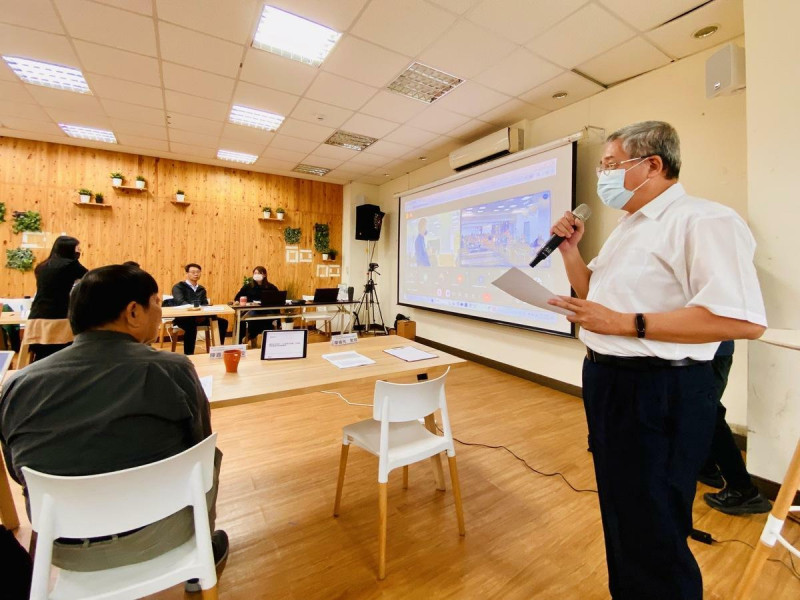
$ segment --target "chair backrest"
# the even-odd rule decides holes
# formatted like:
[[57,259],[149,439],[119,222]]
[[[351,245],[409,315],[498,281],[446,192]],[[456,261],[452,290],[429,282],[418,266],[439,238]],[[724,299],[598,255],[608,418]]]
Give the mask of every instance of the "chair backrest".
[[444,418],[446,411],[446,403],[444,389],[445,381],[450,369],[448,368],[446,372],[435,379],[408,384],[401,384],[382,381],[376,381],[373,404],[373,419],[377,421],[397,422],[414,421],[431,414],[437,409],[442,409]]
[[[129,469],[96,475],[67,477],[44,474],[25,467],[21,468],[29,494],[33,529],[41,532],[40,525],[50,525],[52,537],[86,538],[109,535],[145,526],[172,514],[189,505],[194,505],[198,498],[192,486],[198,470],[202,478],[202,494],[213,486],[214,456],[217,435],[213,434],[200,443],[181,453],[163,460]],[[200,500],[205,501],[201,493]]]

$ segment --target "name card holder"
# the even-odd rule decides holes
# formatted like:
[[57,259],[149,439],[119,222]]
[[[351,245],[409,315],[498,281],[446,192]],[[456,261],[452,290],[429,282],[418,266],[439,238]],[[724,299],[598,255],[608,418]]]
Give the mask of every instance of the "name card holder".
[[347,333],[345,334],[333,335],[331,338],[331,346],[339,346],[357,343],[358,341],[358,333]]
[[222,359],[224,351],[229,350],[241,350],[241,355],[243,359],[246,355],[247,349],[247,345],[243,344],[236,345],[230,344],[232,345],[226,345],[212,346],[209,352],[209,359]]

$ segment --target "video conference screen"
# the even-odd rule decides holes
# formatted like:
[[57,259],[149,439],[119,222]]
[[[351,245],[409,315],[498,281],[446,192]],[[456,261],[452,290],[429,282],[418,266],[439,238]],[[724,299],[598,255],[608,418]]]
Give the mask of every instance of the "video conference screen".
[[537,252],[549,239],[552,222],[574,207],[575,142],[540,152],[526,152],[518,159],[481,172],[442,182],[400,197],[398,280],[398,304],[442,312],[561,335],[573,335],[572,326],[564,316],[529,305],[494,287],[491,283],[511,267],[517,267],[555,294],[569,296],[571,291],[560,254],[555,252],[533,270],[528,265]]

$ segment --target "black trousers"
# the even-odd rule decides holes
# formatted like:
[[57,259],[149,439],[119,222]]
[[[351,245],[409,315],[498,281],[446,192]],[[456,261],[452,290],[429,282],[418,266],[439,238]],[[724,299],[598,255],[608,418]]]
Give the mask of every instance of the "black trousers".
[[692,504],[696,488],[696,477],[709,452],[717,404],[713,371],[710,363],[675,368],[668,367],[639,370],[590,362],[587,358],[583,367],[583,394],[598,488],[605,542],[611,595],[616,600],[700,600],[703,594],[700,570],[688,546],[687,539],[692,527]]
[[[183,343],[184,345],[184,354],[189,355],[193,355],[195,349],[197,333],[197,327],[202,326],[209,325],[210,321],[209,317],[179,317],[174,319],[174,324],[184,331]],[[220,344],[224,344],[227,333],[228,322],[225,318],[215,317],[219,328],[219,336]]]
[[732,364],[733,356],[716,356],[712,362],[717,390],[717,408],[715,425],[710,454],[703,469],[706,473],[714,473],[718,467],[724,478],[727,486],[740,491],[750,491],[754,486],[752,480],[748,472],[740,451],[736,444],[729,426],[726,420],[726,407],[720,402],[727,384],[728,377]]

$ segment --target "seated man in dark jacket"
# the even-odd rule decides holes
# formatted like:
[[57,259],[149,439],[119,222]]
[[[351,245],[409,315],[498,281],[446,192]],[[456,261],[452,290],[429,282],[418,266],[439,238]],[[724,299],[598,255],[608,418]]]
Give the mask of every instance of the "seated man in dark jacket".
[[[171,457],[199,443],[211,434],[209,404],[192,363],[184,356],[157,351],[146,344],[155,338],[162,315],[157,284],[149,274],[133,266],[113,265],[91,270],[73,289],[68,316],[76,339],[70,347],[20,370],[7,381],[0,397],[0,440],[11,477],[24,486],[22,467],[62,476],[92,475],[135,467]],[[52,564],[71,570],[92,571],[144,561],[185,543],[195,531],[190,507],[155,523],[108,539],[71,540],[61,539],[54,544]],[[212,538],[216,560],[222,564],[227,556],[228,541],[224,531],[215,531]],[[217,453],[215,483],[207,497],[213,531],[219,461],[222,454]]]
[[[178,306],[186,304],[197,306],[209,305],[206,289],[198,283],[202,270],[201,266],[195,263],[190,263],[185,266],[186,280],[173,285],[172,293],[174,305]],[[210,321],[209,317],[180,317],[174,319],[174,324],[184,331],[184,354],[193,356],[195,347],[198,325],[208,325]],[[214,317],[218,323],[220,344],[224,344],[227,333],[228,322],[225,318]]]

